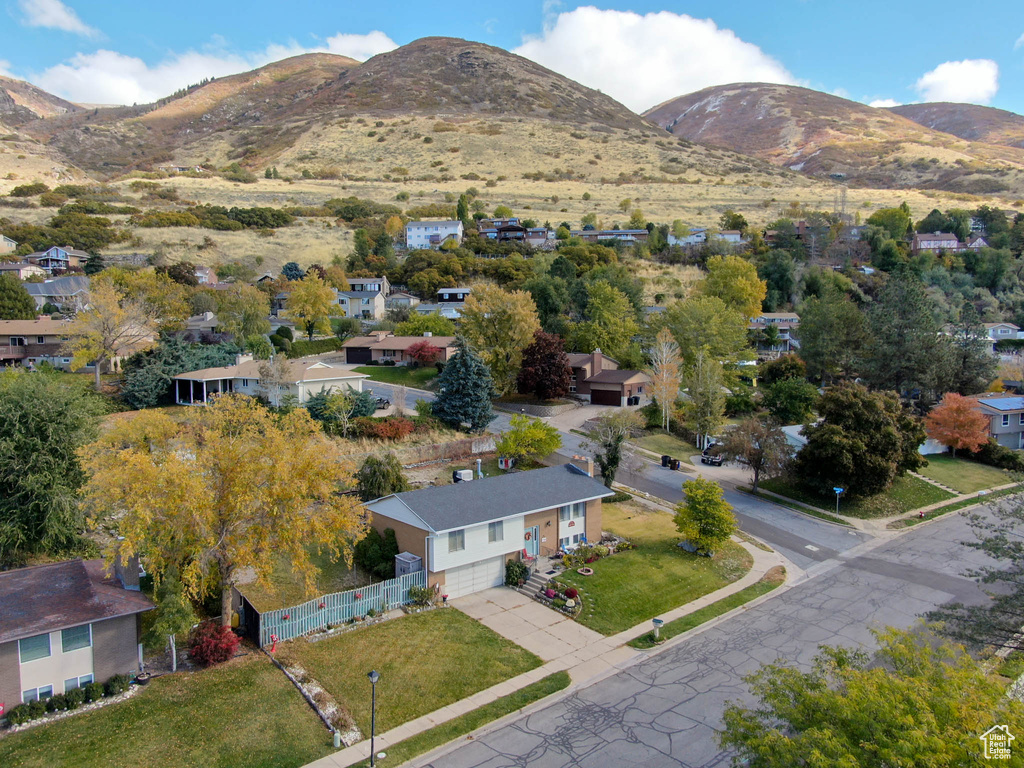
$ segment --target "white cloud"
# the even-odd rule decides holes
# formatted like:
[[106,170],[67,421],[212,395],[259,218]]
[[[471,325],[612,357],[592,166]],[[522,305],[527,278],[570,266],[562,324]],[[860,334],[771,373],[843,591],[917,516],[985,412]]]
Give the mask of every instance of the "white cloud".
[[995,61],[987,59],[972,59],[974,60],[951,61],[941,64],[918,79],[914,87],[925,101],[940,101],[988,104],[998,91],[999,68]]
[[108,104],[148,103],[167,96],[179,89],[209,77],[221,77],[245,71],[288,57],[311,52],[329,52],[361,60],[395,48],[397,44],[382,32],[376,31],[363,35],[339,34],[326,39],[323,45],[310,48],[295,43],[270,45],[263,52],[243,54],[230,53],[223,49],[222,41],[215,38],[207,49],[176,54],[152,66],[139,58],[103,49],[91,53],[77,53],[69,59],[29,78],[38,86],[69,100],[81,103]]
[[1024,34],[1022,34],[1016,41],[1014,47],[1014,49],[1020,48],[1020,47],[1024,46]]
[[890,98],[879,99],[869,102],[868,106],[876,108],[886,108],[900,106],[901,102],[895,100]]
[[14,78],[14,75],[12,74],[10,62],[6,60],[0,59],[0,76],[6,76],[4,77]]
[[744,41],[730,30],[719,28],[714,21],[666,11],[641,15],[631,12],[581,7],[546,21],[543,36],[524,39],[524,43],[513,51],[592,88],[600,89],[634,110],[641,111],[678,96],[710,86],[745,81],[792,83],[797,82],[786,68],[755,45]]
[[85,24],[74,10],[59,0],[19,0],[19,5],[24,15],[23,22],[29,26],[55,29],[89,37],[99,36],[99,31]]

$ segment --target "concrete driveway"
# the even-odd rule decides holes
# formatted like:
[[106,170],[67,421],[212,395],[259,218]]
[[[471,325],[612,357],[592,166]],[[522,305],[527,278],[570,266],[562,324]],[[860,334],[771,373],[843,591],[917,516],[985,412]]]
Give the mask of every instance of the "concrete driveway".
[[517,591],[506,587],[495,587],[450,601],[453,606],[503,636],[535,654],[545,662],[572,655],[581,650],[605,639],[602,635],[581,625],[569,618]]

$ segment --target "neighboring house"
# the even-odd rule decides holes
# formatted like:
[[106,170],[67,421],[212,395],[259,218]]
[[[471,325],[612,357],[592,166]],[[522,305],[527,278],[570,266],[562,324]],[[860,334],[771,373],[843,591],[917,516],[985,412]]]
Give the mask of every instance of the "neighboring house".
[[555,239],[555,232],[545,227],[531,227],[526,230],[525,240],[529,245],[539,248],[545,248],[549,246],[553,246]]
[[743,242],[742,233],[737,230],[724,230],[710,235],[711,239],[717,239],[732,244],[739,244]]
[[1013,323],[1003,322],[998,323],[984,323],[988,338],[994,341],[998,341],[1006,339],[1016,339],[1020,338],[1020,328]]
[[480,235],[488,239],[498,242],[526,241],[527,228],[521,225],[515,219],[515,223],[500,224],[492,227],[483,227],[478,230]]
[[478,231],[482,234],[485,229],[493,229],[510,226],[520,226],[521,220],[517,217],[509,217],[507,218],[485,218],[478,220]]
[[210,286],[215,286],[218,282],[218,277],[214,270],[209,267],[203,266],[196,266],[194,272],[194,273],[199,285]]
[[211,334],[219,332],[219,321],[215,313],[208,311],[198,315],[189,317],[187,321],[185,330],[194,334]]
[[270,272],[265,272],[257,278],[254,282],[256,285],[272,282],[277,279],[277,275]]
[[389,293],[385,299],[385,309],[409,308],[411,309],[420,303],[420,299],[412,294],[404,291]]
[[929,252],[933,253],[946,252],[962,252],[963,247],[955,234],[936,232],[928,234],[915,234],[912,240],[911,247],[912,253]]
[[992,397],[982,397],[977,400],[977,409],[990,420],[989,435],[1001,445],[1013,449],[1024,449],[1024,397],[1016,396],[997,395]]
[[62,348],[67,336],[68,323],[47,318],[32,320],[0,320],[0,365],[8,366],[17,364],[32,367],[44,362],[66,371],[70,370],[71,356],[63,353]]
[[376,292],[383,293],[386,297],[391,293],[392,287],[387,277],[372,277],[364,278],[350,277],[348,280],[350,290],[362,292]]
[[591,354],[573,353],[568,354],[571,371],[570,386],[570,394],[588,398],[592,404],[619,406],[620,407],[630,405],[630,399],[643,395],[645,386],[649,384],[649,377],[641,371],[631,370],[620,370],[618,362],[602,353],[600,349],[595,349]]
[[982,248],[990,247],[989,245],[983,236],[975,234],[969,238],[966,245],[966,249],[974,251],[978,251]]
[[367,503],[373,527],[382,532],[389,528],[395,531],[400,551],[420,557],[427,574],[427,583],[452,599],[503,584],[507,560],[535,561],[601,538],[601,499],[614,494],[585,470],[569,464],[393,494]]
[[438,360],[446,362],[456,353],[455,337],[433,336],[429,331],[422,336],[396,336],[386,331],[375,331],[368,335],[353,337],[344,342],[345,362],[351,365],[364,365],[373,360],[379,361],[392,360],[398,365],[405,365],[414,361],[406,354],[409,348],[425,340],[441,350]]
[[748,322],[748,331],[753,332],[763,331],[769,327],[775,327],[779,333],[779,340],[772,344],[768,344],[758,338],[756,342],[758,352],[771,355],[788,353],[799,347],[799,343],[793,333],[799,326],[800,318],[796,313],[763,313]]
[[580,230],[570,232],[571,236],[579,238],[585,242],[615,241],[628,243],[643,242],[647,241],[649,233],[646,229],[634,230]]
[[674,246],[693,246],[703,244],[707,239],[707,229],[703,227],[692,227],[686,236],[680,237],[670,234],[667,239],[668,244]]
[[154,604],[128,580],[105,575],[103,560],[73,560],[0,572],[0,699],[0,705],[6,711],[18,704],[46,698],[95,682],[104,682],[117,674],[135,675],[141,668],[141,614],[152,609]]
[[17,249],[18,243],[12,239],[6,236],[0,235],[0,254],[12,253]]
[[362,391],[362,382],[367,376],[321,362],[300,359],[287,361],[288,371],[277,393],[266,393],[262,387],[259,370],[264,361],[255,361],[251,355],[237,355],[235,365],[205,369],[179,374],[173,377],[175,402],[182,405],[206,405],[213,396],[226,393],[235,393],[253,396],[268,396],[280,399],[292,395],[300,405],[321,391],[336,388],[343,391],[349,387],[356,391]]
[[66,271],[71,268],[83,267],[90,255],[85,251],[54,246],[47,250],[40,252],[35,252],[26,256],[25,260],[41,267],[48,273],[52,274],[56,271]]
[[442,288],[437,291],[437,297],[438,303],[463,303],[472,291],[467,287],[455,287],[453,288]]
[[15,262],[11,263],[0,263],[0,274],[13,274],[21,280],[24,280],[30,277],[44,277],[48,274],[43,268],[37,265],[25,262]]
[[421,303],[416,305],[412,308],[416,313],[426,315],[437,314],[448,319],[457,320],[461,317],[462,302],[442,302],[440,303]]
[[24,287],[35,300],[37,308],[41,309],[47,303],[60,307],[68,304],[75,312],[82,309],[88,304],[89,278],[84,275],[66,275],[39,283],[25,283]]
[[407,248],[412,249],[439,249],[444,242],[452,240],[458,245],[462,242],[464,235],[463,223],[458,220],[431,220],[429,221],[415,221],[407,224],[405,230]]
[[342,308],[342,317],[375,320],[383,317],[385,310],[385,295],[378,291],[354,291],[338,291],[337,304]]

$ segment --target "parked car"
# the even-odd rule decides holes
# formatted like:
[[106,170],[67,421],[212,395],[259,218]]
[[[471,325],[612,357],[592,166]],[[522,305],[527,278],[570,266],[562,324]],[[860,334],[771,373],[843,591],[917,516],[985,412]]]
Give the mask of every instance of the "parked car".
[[702,456],[712,455],[718,452],[721,448],[721,444],[712,442],[706,446],[702,452]]
[[723,462],[723,457],[719,454],[709,455],[705,454],[701,456],[701,463],[704,464],[714,466],[722,466]]
[[389,408],[391,405],[391,401],[385,397],[380,396],[375,399],[377,409],[380,410]]

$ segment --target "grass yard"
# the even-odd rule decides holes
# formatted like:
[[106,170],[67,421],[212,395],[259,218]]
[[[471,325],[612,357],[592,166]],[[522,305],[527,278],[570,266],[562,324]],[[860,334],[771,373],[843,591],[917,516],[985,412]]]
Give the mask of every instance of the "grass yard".
[[918,473],[963,493],[969,493],[1006,484],[1013,481],[1008,472],[994,467],[944,454],[927,456],[928,466],[918,470]]
[[131,766],[135,768],[228,768],[249,767],[286,768],[302,765],[332,752],[331,736],[291,683],[261,654],[255,654],[206,671],[158,677],[129,700],[0,738],[0,765],[23,768]]
[[262,585],[254,583],[240,586],[240,590],[249,600],[258,611],[263,612],[292,606],[305,602],[321,595],[335,592],[344,591],[369,584],[371,580],[369,576],[354,565],[351,569],[341,560],[334,560],[326,552],[322,554],[313,553],[312,558],[320,571],[317,580],[317,588],[314,594],[306,594],[303,578],[293,573],[289,557],[282,555],[277,557],[268,584]]
[[[568,687],[572,681],[567,671],[558,672],[481,707],[396,744],[387,750],[388,765],[399,765],[509,714],[517,711],[537,701]],[[368,760],[358,766],[369,766]]]
[[[660,641],[664,641],[690,630],[749,602],[773,590],[785,582],[785,570],[778,566],[769,571],[757,582],[737,592],[683,617],[667,623],[661,627],[659,634]],[[647,633],[627,643],[632,647],[643,649],[653,648],[656,644],[652,633]]]
[[455,609],[439,609],[416,615],[411,615],[314,643],[299,639],[278,650],[280,658],[299,663],[347,709],[363,732],[368,735],[370,727],[370,685],[365,675],[371,670],[377,670],[381,676],[377,689],[377,732],[383,732],[530,670],[541,665],[540,659]]
[[437,367],[431,366],[414,368],[407,366],[360,366],[355,368],[355,372],[368,375],[371,380],[396,385],[404,385],[408,387],[422,389],[430,389],[433,381],[438,375]]
[[718,589],[743,576],[752,565],[752,556],[740,546],[730,542],[711,559],[684,552],[679,546],[680,536],[669,513],[647,509],[636,503],[603,505],[603,528],[627,538],[638,547],[593,563],[594,575],[587,577],[572,571],[561,574],[559,580],[577,587],[583,596],[584,608],[578,619],[583,624],[605,635],[615,634]]
[[661,455],[668,455],[690,464],[690,457],[702,453],[695,446],[670,433],[660,430],[656,430],[632,441],[639,447],[651,452]]
[[[953,498],[953,495],[923,480],[907,475],[897,479],[885,493],[858,499],[840,499],[839,514],[865,519],[891,516],[908,512]],[[788,478],[773,478],[760,483],[764,489],[818,508],[828,512],[835,512],[835,497],[826,498],[798,485]]]

